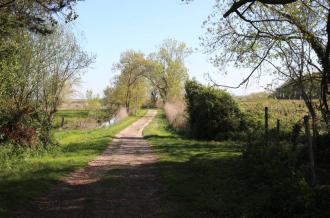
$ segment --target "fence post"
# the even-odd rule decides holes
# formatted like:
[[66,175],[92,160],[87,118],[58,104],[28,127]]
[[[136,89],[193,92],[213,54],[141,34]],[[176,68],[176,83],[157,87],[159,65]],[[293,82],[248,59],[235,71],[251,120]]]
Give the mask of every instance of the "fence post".
[[313,140],[311,135],[310,132],[309,116],[308,115],[304,116],[304,119],[305,133],[309,149],[310,164],[311,172],[311,185],[314,186],[315,186],[316,182],[315,163],[314,157],[313,144]]
[[265,129],[265,142],[267,146],[268,144],[268,119],[269,117],[268,110],[269,112],[268,107],[265,107],[265,121],[264,125]]
[[281,120],[277,119],[277,124],[276,129],[278,136],[280,132],[280,121]]
[[61,119],[61,128],[65,127],[64,126],[64,116],[62,116]]

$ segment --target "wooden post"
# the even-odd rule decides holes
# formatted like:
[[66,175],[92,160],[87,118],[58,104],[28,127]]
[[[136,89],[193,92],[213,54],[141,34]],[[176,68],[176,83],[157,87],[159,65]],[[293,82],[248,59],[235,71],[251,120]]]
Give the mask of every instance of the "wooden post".
[[65,127],[64,126],[64,116],[62,116],[61,119],[61,128]]
[[313,140],[311,135],[310,132],[309,116],[308,115],[304,116],[304,119],[305,133],[309,149],[310,164],[311,172],[311,185],[314,186],[315,186],[316,182],[315,163],[314,157],[313,144]]
[[268,119],[269,117],[268,110],[269,112],[268,107],[265,107],[265,124],[264,122],[265,128],[265,142],[267,146],[268,144],[268,127],[269,129],[268,124]]
[[281,120],[277,119],[277,126],[276,127],[277,135],[279,135],[280,131],[280,121]]

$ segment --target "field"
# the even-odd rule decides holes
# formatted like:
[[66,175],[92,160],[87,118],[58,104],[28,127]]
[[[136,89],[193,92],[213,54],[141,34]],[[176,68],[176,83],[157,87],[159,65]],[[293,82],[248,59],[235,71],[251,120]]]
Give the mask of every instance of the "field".
[[97,122],[101,121],[101,116],[103,111],[89,110],[59,110],[56,114],[54,119],[53,126],[57,128],[61,126],[62,116],[64,119],[64,128],[74,129],[75,128],[95,128],[99,123]]
[[[32,198],[44,193],[62,177],[84,165],[89,161],[93,159],[105,149],[109,142],[115,134],[135,121],[145,114],[146,111],[139,111],[136,115],[131,116],[108,128],[102,128],[82,130],[56,130],[54,136],[60,145],[48,148],[32,149],[22,148],[4,145],[0,147],[0,217],[8,211],[13,210],[18,207],[28,206],[28,203]],[[79,116],[85,116],[83,112],[79,111]],[[72,111],[71,116],[76,116]]]
[[263,123],[265,107],[269,107],[269,128],[276,128],[277,119],[280,119],[281,131],[290,131],[293,125],[297,123],[302,123],[304,116],[308,114],[308,111],[303,101],[301,100],[282,100],[263,98],[265,99],[246,99],[238,99],[238,102],[242,110],[248,112],[252,114],[259,120]]

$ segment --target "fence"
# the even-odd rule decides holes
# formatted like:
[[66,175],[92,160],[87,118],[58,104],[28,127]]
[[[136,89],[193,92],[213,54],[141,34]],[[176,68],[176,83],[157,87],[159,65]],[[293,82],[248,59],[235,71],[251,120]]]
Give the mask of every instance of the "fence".
[[[310,117],[307,115],[305,115],[302,120],[303,120],[303,123],[305,135],[306,144],[308,147],[309,159],[310,163],[311,179],[311,184],[314,186],[316,183],[315,162],[314,152],[314,148],[313,141],[314,143],[313,137],[311,133],[310,122]],[[269,138],[269,108],[265,106],[264,111],[264,124],[265,144],[267,147],[270,143]],[[279,137],[281,125],[280,124],[280,119],[277,119],[276,124],[276,132]],[[294,135],[295,128],[294,127],[292,131],[293,131],[292,135]]]

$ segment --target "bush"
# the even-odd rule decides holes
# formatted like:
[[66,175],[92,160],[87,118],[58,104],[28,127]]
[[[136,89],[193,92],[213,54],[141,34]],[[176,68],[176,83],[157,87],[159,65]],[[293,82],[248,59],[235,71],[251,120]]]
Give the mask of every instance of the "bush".
[[230,94],[222,90],[211,87],[207,87],[197,83],[196,81],[188,81],[185,86],[188,118],[188,123],[191,136],[195,137],[196,139],[213,140],[219,140],[232,138],[235,134],[244,129],[247,125],[237,104]]
[[320,187],[310,187],[303,169],[299,167],[295,166],[292,152],[285,148],[291,146],[285,146],[273,145],[266,147],[262,144],[252,146],[243,153],[246,170],[247,185],[253,193],[249,198],[246,207],[246,217],[328,217],[329,213],[329,190],[319,191]]
[[325,133],[325,134],[317,136],[315,139],[315,146],[316,144],[315,153],[316,159],[319,163],[324,164],[330,164],[330,159],[329,161],[330,153],[330,133]]
[[31,125],[31,119],[29,116],[22,112],[10,111],[5,111],[0,109],[0,143],[7,141],[14,143],[25,145],[30,145],[34,143],[36,138],[36,130],[34,125]]

